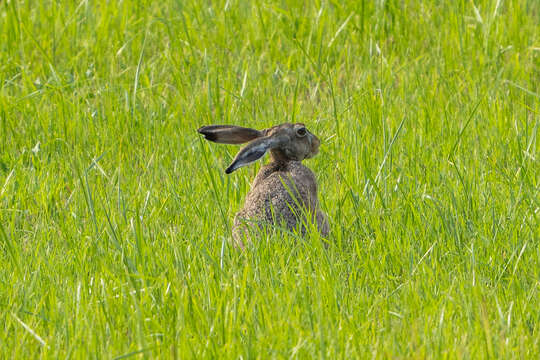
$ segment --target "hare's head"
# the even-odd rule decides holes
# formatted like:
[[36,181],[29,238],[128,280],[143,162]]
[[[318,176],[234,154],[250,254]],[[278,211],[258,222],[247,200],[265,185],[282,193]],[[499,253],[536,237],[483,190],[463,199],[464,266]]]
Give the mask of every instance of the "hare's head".
[[306,129],[304,124],[299,123],[293,124],[289,123],[286,123],[262,130],[258,130],[228,125],[214,125],[201,127],[198,132],[204,135],[207,140],[219,143],[232,144],[249,143],[239,151],[232,163],[225,171],[228,174],[241,167],[249,164],[259,159],[269,150],[274,161],[284,162],[291,161],[298,161],[315,156],[318,152],[320,142],[318,138]]

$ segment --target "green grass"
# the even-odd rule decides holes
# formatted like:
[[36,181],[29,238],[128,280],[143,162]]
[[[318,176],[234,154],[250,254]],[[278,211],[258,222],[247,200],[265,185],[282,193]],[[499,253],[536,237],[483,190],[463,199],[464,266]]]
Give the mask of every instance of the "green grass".
[[[540,2],[535,0],[415,1],[127,1],[11,1],[0,3],[0,358],[387,358],[538,358],[540,354],[540,141]],[[228,176],[223,173],[238,147],[206,143],[195,131],[201,125],[224,123],[263,128],[286,121],[302,121],[322,139],[321,154],[305,163],[318,175],[321,204],[331,220],[330,246],[326,248],[316,233],[302,241],[284,233],[259,241],[242,253],[228,244],[231,223],[260,165],[244,168]]]

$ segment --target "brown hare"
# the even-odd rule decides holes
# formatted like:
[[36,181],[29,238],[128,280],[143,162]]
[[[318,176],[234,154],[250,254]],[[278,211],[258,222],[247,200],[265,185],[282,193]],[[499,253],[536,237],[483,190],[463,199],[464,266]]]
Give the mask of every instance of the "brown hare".
[[327,237],[329,233],[329,224],[326,216],[319,208],[316,179],[314,173],[300,162],[312,157],[318,153],[320,142],[318,138],[307,130],[304,124],[298,123],[294,124],[286,123],[263,130],[259,130],[229,125],[213,125],[201,127],[198,131],[209,141],[226,144],[234,144],[249,143],[238,152],[231,165],[224,171],[228,174],[261,158],[269,150],[272,161],[261,168],[253,182],[250,190],[246,197],[243,209],[235,215],[233,229],[233,237],[237,246],[243,248],[245,239],[249,241],[248,230],[250,226],[262,226],[266,224],[279,226],[284,225],[287,230],[299,229],[302,235],[306,232],[305,224],[307,220],[315,222],[320,233],[323,237]]

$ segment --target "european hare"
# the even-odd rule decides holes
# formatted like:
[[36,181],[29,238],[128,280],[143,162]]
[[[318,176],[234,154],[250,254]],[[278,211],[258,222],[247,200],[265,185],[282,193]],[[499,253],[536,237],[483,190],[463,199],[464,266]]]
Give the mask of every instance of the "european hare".
[[320,142],[318,138],[307,130],[304,124],[285,123],[261,131],[254,129],[228,125],[214,125],[201,127],[198,132],[204,135],[207,140],[218,143],[231,144],[249,143],[238,152],[231,165],[224,171],[228,174],[261,158],[266,152],[270,150],[271,162],[260,169],[246,197],[243,209],[235,215],[233,229],[233,237],[237,246],[244,248],[244,240],[250,240],[247,230],[250,226],[268,224],[279,226],[283,225],[289,230],[298,229],[305,234],[305,220],[316,222],[319,231],[323,237],[327,237],[329,232],[329,224],[326,216],[319,208],[317,192],[317,184],[314,173],[300,162],[312,157],[318,153]]

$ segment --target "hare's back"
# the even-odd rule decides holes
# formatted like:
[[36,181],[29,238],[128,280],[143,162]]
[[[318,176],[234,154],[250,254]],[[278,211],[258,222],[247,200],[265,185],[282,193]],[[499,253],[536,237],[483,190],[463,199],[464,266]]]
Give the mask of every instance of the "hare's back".
[[265,166],[260,170],[252,186],[251,190],[246,197],[245,210],[251,213],[257,213],[261,215],[271,208],[276,212],[281,213],[289,213],[291,207],[295,208],[299,206],[306,207],[313,209],[317,207],[317,187],[314,174],[310,169],[304,166],[299,162],[290,162],[286,164],[278,164],[272,163]]
[[[237,239],[241,236],[244,220],[255,221],[261,220],[270,223],[283,223],[289,229],[295,229],[301,220],[306,215],[306,211],[315,214],[316,222],[325,221],[325,214],[319,214],[317,195],[317,186],[314,173],[299,162],[290,162],[286,164],[271,163],[262,167],[253,183],[250,191],[247,195],[244,208],[235,215],[234,226]],[[327,234],[328,230],[323,228],[323,234]]]
[[300,162],[296,161],[293,161],[282,164],[276,163],[272,163],[265,166],[260,170],[252,186],[252,192],[259,188],[263,191],[270,191],[274,192],[280,189],[285,191],[288,188],[292,187],[303,193],[311,193],[316,194],[317,190],[317,186],[314,173]]

